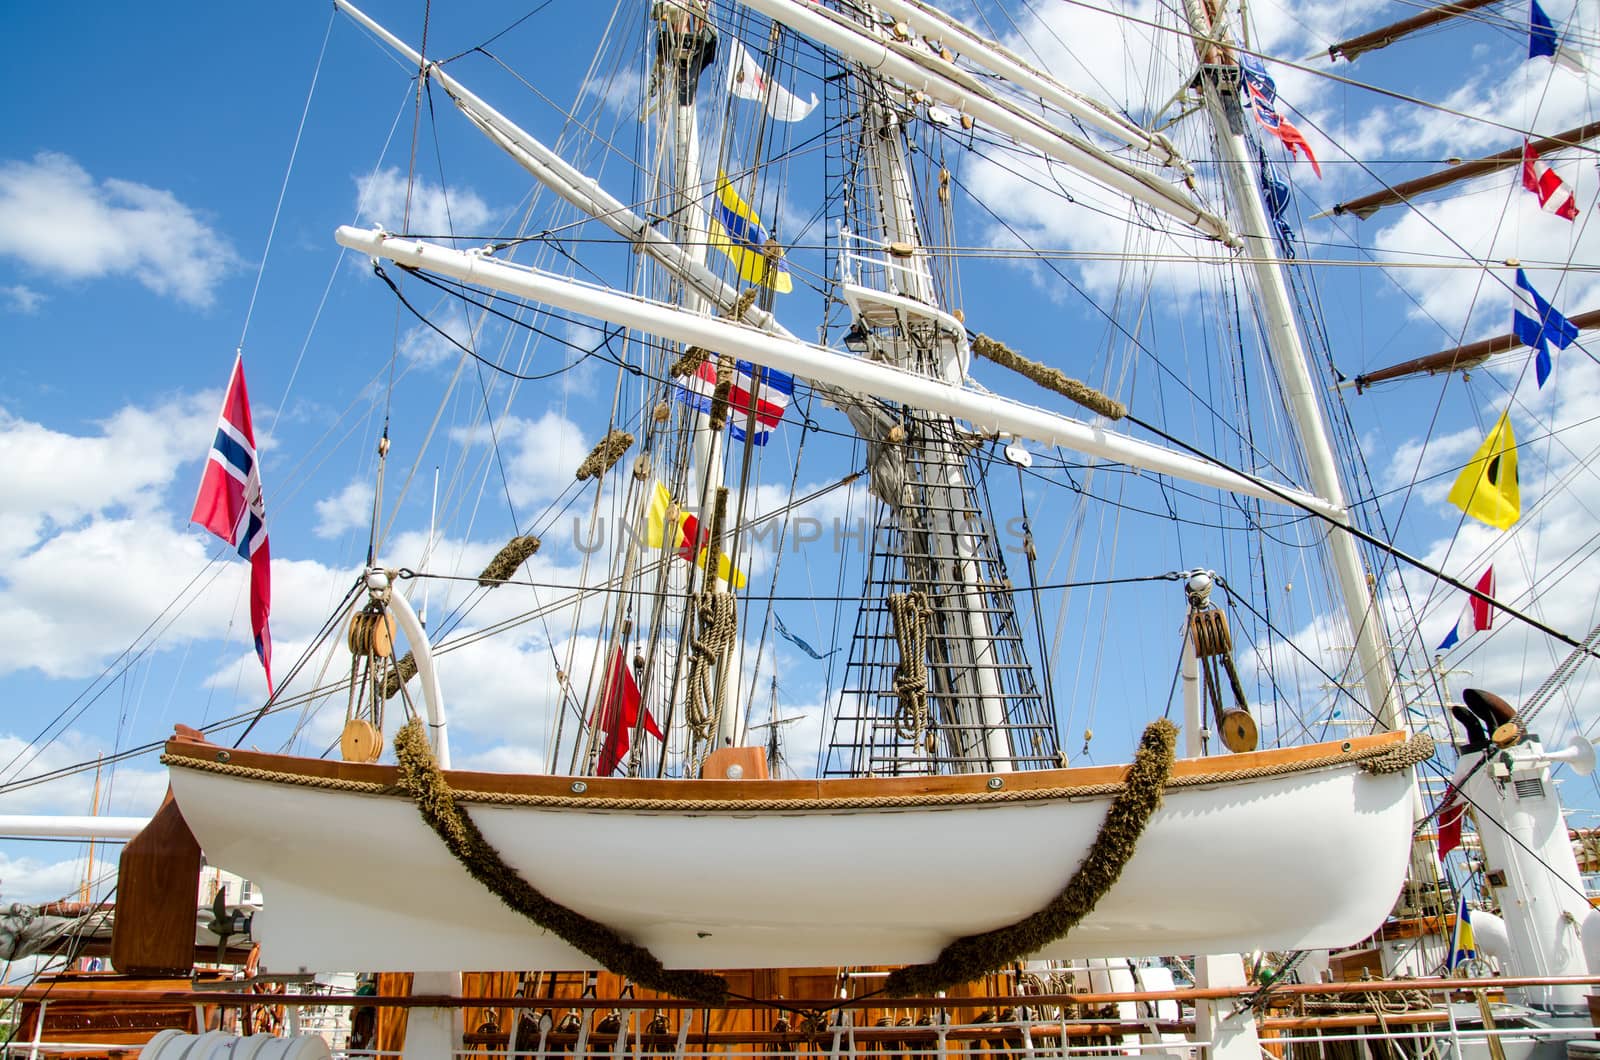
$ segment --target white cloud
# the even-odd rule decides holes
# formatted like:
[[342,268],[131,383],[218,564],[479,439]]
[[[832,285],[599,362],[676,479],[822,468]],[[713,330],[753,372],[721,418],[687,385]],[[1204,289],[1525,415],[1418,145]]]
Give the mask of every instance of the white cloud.
[[[248,642],[248,618],[243,616],[249,566],[224,558],[219,568],[205,569],[220,545],[201,531],[183,526],[190,499],[186,489],[175,500],[179,512],[167,509],[167,492],[180,466],[196,467],[214,431],[216,395],[208,393],[172,399],[154,408],[126,407],[98,426],[98,434],[74,435],[0,412],[0,487],[10,508],[0,523],[0,673],[31,669],[52,677],[80,677],[94,672],[130,645],[127,637],[155,623],[152,633],[167,633],[166,647],[190,637],[230,636]],[[319,626],[336,577],[322,565],[279,556],[272,564],[276,589],[273,630],[289,636]]]
[[391,231],[403,231],[425,236],[442,237],[459,233],[464,236],[482,236],[491,217],[488,207],[477,194],[466,188],[445,189],[420,177],[411,185],[408,214],[406,178],[398,168],[390,167],[369,175],[356,178],[359,217],[370,223],[376,223]]
[[42,152],[31,160],[0,163],[0,253],[13,256],[41,274],[60,280],[85,280],[110,275],[130,275],[152,291],[203,307],[211,304],[217,284],[240,263],[228,242],[171,192],[112,177],[98,182],[72,158],[58,153]]
[[[35,904],[75,897],[87,867],[87,853],[62,860],[50,861],[28,856],[13,856],[0,850],[0,899],[7,903],[16,902]],[[102,848],[99,856],[116,858],[116,848]]]
[[18,284],[7,286],[0,286],[0,294],[13,310],[25,314],[31,314],[36,312],[41,303],[45,300],[45,296],[25,285]]
[[336,538],[351,530],[366,530],[370,526],[374,496],[374,487],[370,482],[363,480],[352,480],[339,493],[315,502],[318,523],[314,531],[317,536],[325,538]]
[[[11,733],[0,735],[0,764],[7,782],[81,766],[80,770],[47,783],[17,788],[0,795],[0,814],[57,814],[80,815],[90,812],[96,785],[96,759],[114,748],[71,728],[53,740],[38,746],[30,745],[31,732],[25,737]],[[152,758],[126,761],[103,767],[100,780],[101,800],[100,813],[113,816],[145,816],[154,813],[166,789],[166,773]]]
[[[1424,561],[1471,585],[1490,567],[1495,569],[1495,597],[1580,640],[1600,619],[1592,582],[1576,574],[1592,564],[1600,515],[1600,474],[1592,469],[1600,454],[1600,425],[1591,420],[1600,395],[1600,368],[1575,356],[1558,363],[1559,385],[1540,392],[1531,379],[1523,380],[1510,403],[1519,432],[1518,463],[1523,514],[1511,530],[1503,532],[1465,517],[1444,498],[1460,467],[1482,441],[1486,428],[1468,427],[1431,441],[1419,466],[1419,441],[1398,447],[1391,466],[1381,469],[1387,483],[1400,484],[1431,474],[1438,478],[1416,491],[1409,503],[1413,518],[1443,519],[1450,530],[1416,551]],[[1458,697],[1462,687],[1488,688],[1520,705],[1567,654],[1570,648],[1506,614],[1496,614],[1491,631],[1470,633],[1446,657],[1448,691]],[[1404,567],[1383,586],[1382,603],[1404,665],[1418,674],[1430,666],[1437,647],[1467,605],[1467,595],[1414,568]],[[1322,676],[1279,641],[1256,651],[1253,661],[1259,668],[1269,656],[1276,661],[1279,687],[1309,703],[1336,704]],[[1301,624],[1289,638],[1308,657],[1336,670],[1352,644],[1345,621],[1322,611]],[[1562,692],[1540,730],[1550,741],[1562,736],[1574,712],[1581,725],[1593,725],[1600,716],[1590,689],[1580,680]],[[1499,390],[1481,410],[1485,424],[1491,423],[1508,401]],[[1492,369],[1511,389],[1517,368],[1508,366]],[[1364,717],[1347,702],[1345,716]],[[1441,720],[1435,707],[1426,716]]]
[[208,392],[167,401],[151,409],[127,406],[99,425],[99,435],[70,435],[0,410],[0,495],[6,496],[8,514],[37,528],[46,520],[63,525],[88,515],[120,507],[147,511],[158,501],[158,491],[170,482],[179,463],[205,452],[215,427],[217,394]]
[[551,410],[532,420],[514,415],[497,420],[492,435],[488,425],[453,429],[451,439],[462,445],[488,444],[492,439],[498,442],[513,502],[520,506],[552,499],[574,482],[577,466],[592,448],[580,427],[561,413]]

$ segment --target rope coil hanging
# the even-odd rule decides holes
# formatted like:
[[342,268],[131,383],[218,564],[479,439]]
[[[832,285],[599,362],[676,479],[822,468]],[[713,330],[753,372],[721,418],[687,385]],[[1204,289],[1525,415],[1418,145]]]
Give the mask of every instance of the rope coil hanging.
[[686,377],[694,374],[710,355],[709,351],[702,347],[691,345],[684,349],[682,353],[672,364],[669,369],[669,375],[674,378]]
[[712,397],[712,404],[709,416],[710,429],[714,432],[720,432],[727,424],[730,413],[730,402],[733,386],[734,359],[719,355],[716,366],[716,382]]
[[927,626],[933,612],[926,592],[891,593],[886,600],[900,654],[894,677],[898,706],[894,723],[899,736],[915,743],[921,741],[928,723],[927,662]]
[[1085,918],[1120,877],[1154,811],[1159,807],[1174,759],[1177,729],[1172,722],[1161,718],[1146,727],[1120,793],[1114,799],[1087,854],[1059,894],[1039,911],[1008,926],[955,940],[931,963],[900,968],[889,975],[883,990],[890,995],[928,995],[990,974],[1061,938]]
[[649,950],[625,939],[613,929],[549,898],[522,878],[503,858],[456,802],[452,790],[432,754],[421,721],[415,717],[397,734],[395,747],[402,784],[424,819],[473,878],[486,886],[504,904],[612,971],[648,988],[707,1005],[719,1005],[727,998],[728,984],[722,977],[701,971],[667,970]]
[[686,723],[696,737],[705,740],[714,739],[723,705],[723,685],[717,681],[713,687],[714,675],[734,643],[737,632],[735,600],[732,593],[724,591],[705,591],[695,594],[694,602],[698,632],[691,644],[691,659],[687,679],[690,693],[686,708]]

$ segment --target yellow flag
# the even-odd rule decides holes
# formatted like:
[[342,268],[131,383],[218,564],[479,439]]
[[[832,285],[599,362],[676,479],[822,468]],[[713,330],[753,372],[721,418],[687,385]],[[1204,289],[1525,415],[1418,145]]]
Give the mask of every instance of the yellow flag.
[[1518,479],[1516,444],[1508,410],[1497,421],[1485,440],[1459,475],[1448,496],[1449,500],[1468,515],[1503,530],[1510,528],[1520,517],[1520,491]]
[[[689,559],[692,555],[697,566],[704,570],[709,548],[702,543],[697,551],[692,543],[704,536],[694,515],[674,511],[675,506],[668,490],[663,483],[655,482],[646,519],[646,544],[652,548],[666,548],[670,533],[671,551],[680,558]],[[743,589],[748,582],[744,572],[733,566],[730,556],[724,553],[719,556],[717,577],[735,589]]]
[[769,258],[766,253],[769,236],[755,212],[735,191],[724,175],[720,172],[710,211],[709,243],[727,255],[737,268],[741,279],[747,282],[764,284],[779,293],[790,293],[793,289],[793,281],[787,264],[780,255]]

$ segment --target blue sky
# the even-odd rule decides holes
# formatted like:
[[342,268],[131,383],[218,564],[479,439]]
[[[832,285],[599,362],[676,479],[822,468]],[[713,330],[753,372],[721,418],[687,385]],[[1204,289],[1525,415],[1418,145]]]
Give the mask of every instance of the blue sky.
[[[340,257],[331,232],[358,216],[397,228],[417,122],[413,232],[511,233],[528,204],[530,181],[439,98],[417,119],[407,73],[347,20],[321,3],[248,8],[101,9],[92,20],[46,4],[1,13],[19,89],[0,103],[0,325],[0,581],[0,782],[15,781],[249,708],[264,691],[248,645],[244,568],[186,522],[224,381],[241,333],[261,448],[275,562],[276,671],[283,677],[348,584],[364,551],[375,441],[388,409],[394,442],[385,494],[393,562],[421,563],[433,467],[447,480],[436,569],[474,573],[508,534],[563,495],[577,461],[599,435],[615,379],[595,363],[517,392],[488,379],[506,471],[487,462],[477,376],[468,369],[425,453],[424,435],[457,366],[454,353],[421,331],[359,261]],[[1294,185],[1302,258],[1396,262],[1316,272],[1333,362],[1347,375],[1508,329],[1510,272],[1437,267],[1466,257],[1594,264],[1592,155],[1556,156],[1584,211],[1577,225],[1545,216],[1508,175],[1365,222],[1309,219],[1330,204],[1439,162],[1510,147],[1517,136],[1492,123],[1394,101],[1275,64],[1281,93],[1324,162],[1325,181],[1267,148]],[[1470,579],[1493,561],[1503,589],[1578,636],[1597,620],[1587,578],[1597,484],[1588,470],[1600,433],[1588,420],[1600,373],[1577,347],[1562,356],[1556,384],[1538,392],[1517,355],[1463,380],[1428,379],[1345,399],[1389,526],[1403,547]],[[964,245],[1061,250],[1060,271],[989,260],[961,273],[969,324],[1129,399],[1139,413],[1205,448],[1229,452],[1229,421],[1194,404],[1190,392],[1242,403],[1226,379],[1229,334],[1202,320],[1223,290],[1209,265],[1159,264],[1142,316],[1121,251],[1185,252],[1193,241],[1133,234],[1125,221],[1044,196],[1001,151],[972,159],[948,144],[957,180],[983,200],[964,203],[954,233]],[[1273,655],[1314,704],[1320,676],[1288,644],[1335,668],[1338,642],[1314,568],[1296,556],[1256,565],[1246,536],[1204,528],[1217,510],[1102,471],[1090,489],[1158,515],[1088,506],[1036,482],[1028,488],[1046,584],[1214,564],[1275,611],[1247,665]],[[1181,599],[1167,586],[1048,600],[1065,747],[1077,756],[1085,727],[1098,730],[1087,761],[1118,761],[1141,726],[1166,707]],[[553,141],[572,105],[618,147],[567,146],[627,200],[640,62],[617,66],[601,89],[577,90],[590,63],[607,72],[639,29],[602,33],[611,9],[558,0],[490,46],[535,88],[478,54],[450,69],[517,120]],[[1484,23],[1449,28],[1334,70],[1510,127],[1550,133],[1591,120],[1587,82],[1525,55],[1515,26]],[[555,649],[590,650],[593,622],[568,619],[520,627],[503,645],[463,649],[448,691],[460,719],[458,756],[482,768],[543,768]],[[1008,30],[1071,83],[1141,116],[1171,96],[1183,53],[1166,35],[1062,4]],[[1460,520],[1443,498],[1454,473],[1509,401],[1522,437],[1526,522],[1509,536]],[[1323,71],[1330,39],[1410,12],[1407,5],[1254,4],[1256,47]],[[1447,660],[1514,698],[1535,688],[1564,652],[1504,621]],[[43,899],[70,890],[82,869],[73,847],[0,846],[0,896]],[[793,754],[810,756],[836,676],[781,643],[775,651],[785,706],[811,719]],[[435,6],[428,51],[452,55],[486,40],[520,15],[490,4]],[[762,205],[784,236],[816,244],[815,155],[795,161],[789,193]],[[84,813],[90,778],[0,793],[0,811]],[[785,603],[778,608],[789,628],[822,648],[848,642],[850,618],[829,604]],[[149,755],[117,768],[109,812],[148,812],[164,783]],[[820,487],[859,465],[849,444],[823,436],[812,441],[799,483]],[[1598,304],[1590,271],[1533,269],[1543,292],[1572,313]],[[553,584],[590,578],[566,520],[534,569]],[[780,593],[832,595],[840,584],[813,552],[784,562]],[[1407,573],[1414,600],[1428,598],[1419,642],[1438,643],[1461,601]],[[800,433],[791,424],[762,459],[763,483],[785,493]],[[413,43],[422,35],[422,5],[385,1],[368,10]],[[1245,318],[1244,375],[1258,387],[1239,414],[1274,420]],[[471,629],[533,606],[501,589],[465,621]],[[305,724],[298,749],[319,753],[337,727],[338,703]],[[814,335],[817,300],[798,293],[778,313],[798,335]],[[467,319],[412,281],[407,296],[458,335]],[[275,230],[272,221],[314,72],[318,78]],[[837,495],[816,510],[825,520],[859,513],[860,496]],[[983,384],[1033,403],[1045,399],[985,368]],[[1014,511],[1017,488],[1008,473],[996,476],[997,504]],[[1578,48],[1595,32],[1553,5]],[[260,734],[269,750],[290,737],[288,718]],[[1547,714],[1559,739],[1571,724],[1564,699]],[[785,134],[798,141],[822,131],[822,112]],[[1591,783],[1566,785],[1585,807],[1600,805]],[[1581,673],[1569,701],[1591,723]],[[549,344],[534,355],[546,367],[572,356]],[[817,406],[815,420],[837,432],[844,418]],[[1055,173],[1089,205],[1105,197]],[[1107,314],[1142,337],[1139,357]],[[799,250],[797,268],[821,269],[821,254]],[[506,336],[493,322],[478,338],[483,350]],[[822,88],[803,61],[801,94]],[[1195,525],[1161,518],[1166,502]],[[529,229],[550,223],[539,199]]]

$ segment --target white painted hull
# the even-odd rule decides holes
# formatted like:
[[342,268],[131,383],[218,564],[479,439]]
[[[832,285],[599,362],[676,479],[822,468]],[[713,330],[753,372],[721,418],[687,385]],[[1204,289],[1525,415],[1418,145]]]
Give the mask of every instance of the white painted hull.
[[[722,968],[896,964],[927,961],[957,937],[1011,923],[1046,904],[1074,872],[1100,827],[1108,797],[942,807],[813,811],[635,812],[474,804],[467,809],[486,837],[527,880],[553,898],[620,931],[673,967]],[[1037,956],[1063,958],[1338,947],[1358,941],[1377,927],[1394,902],[1405,870],[1411,825],[1409,771],[1371,776],[1353,764],[1213,786],[1170,789],[1119,881],[1082,924]],[[174,768],[171,778],[179,806],[210,861],[256,881],[266,902],[252,929],[271,970],[385,969],[396,970],[581,969],[593,962],[508,909],[468,876],[403,796],[357,794]]]

